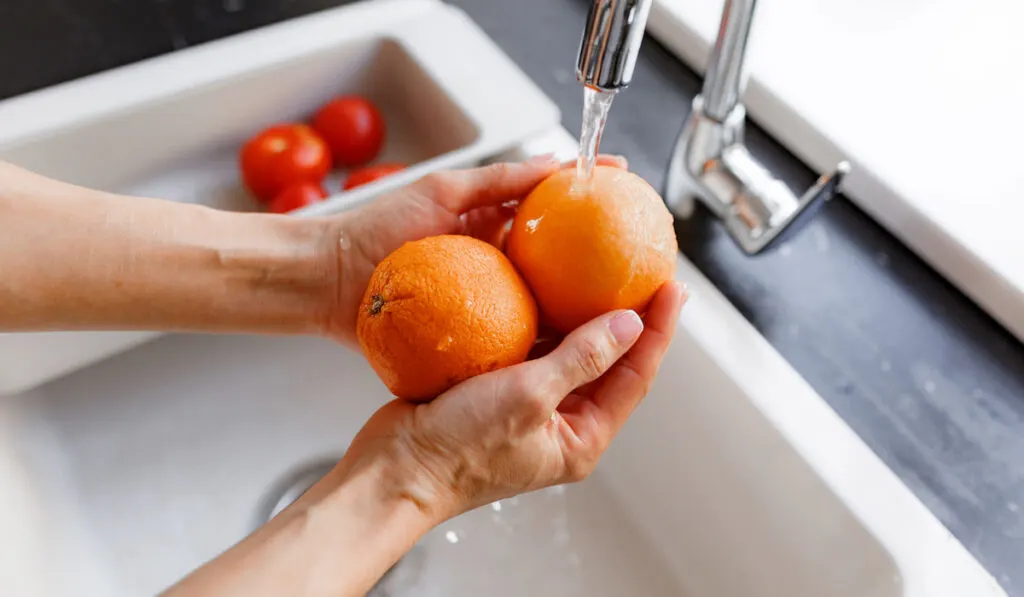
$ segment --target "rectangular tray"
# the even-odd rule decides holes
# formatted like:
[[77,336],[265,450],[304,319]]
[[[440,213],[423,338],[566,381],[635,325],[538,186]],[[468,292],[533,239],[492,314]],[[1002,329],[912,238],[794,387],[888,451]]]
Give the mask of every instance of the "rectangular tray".
[[[239,183],[237,153],[245,139],[272,123],[307,119],[323,102],[340,93],[362,92],[380,105],[390,129],[382,159],[409,162],[408,170],[348,192],[340,192],[341,172],[326,181],[332,195],[324,202],[295,214],[332,213],[406,184],[431,171],[473,165],[559,123],[559,108],[460,10],[435,0],[379,0],[344,6],[192,48],[0,102],[0,158],[59,180],[122,193],[204,204],[223,209],[252,211],[260,208]],[[157,332],[52,332],[37,334],[0,334],[0,395],[16,393],[157,337]],[[59,234],[60,222],[54,222],[54,234]]]

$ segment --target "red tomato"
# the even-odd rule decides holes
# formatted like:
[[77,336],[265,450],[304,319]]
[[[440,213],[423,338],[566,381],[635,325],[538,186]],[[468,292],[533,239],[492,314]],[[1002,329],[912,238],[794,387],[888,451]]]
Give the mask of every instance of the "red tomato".
[[343,190],[348,190],[360,186],[400,171],[406,167],[403,164],[393,163],[391,164],[382,164],[370,166],[352,171],[343,184]]
[[368,99],[358,96],[341,96],[327,103],[315,114],[312,123],[313,128],[324,138],[331,150],[337,165],[341,167],[356,167],[366,165],[377,157],[384,143],[386,129],[383,117],[379,109]]
[[240,164],[244,183],[260,200],[269,201],[291,184],[305,181],[319,183],[326,176],[332,165],[332,157],[328,146],[311,127],[301,124],[282,124],[269,127],[246,142],[241,151]]
[[269,210],[275,213],[287,213],[320,202],[328,195],[320,183],[302,181],[287,187],[274,198],[269,204]]

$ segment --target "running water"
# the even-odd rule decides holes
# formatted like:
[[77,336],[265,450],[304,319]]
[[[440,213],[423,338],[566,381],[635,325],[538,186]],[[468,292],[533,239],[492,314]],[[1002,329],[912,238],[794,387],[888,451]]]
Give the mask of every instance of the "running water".
[[577,160],[577,179],[583,183],[589,183],[593,172],[606,120],[616,92],[597,89],[587,86],[584,90],[584,105],[582,119],[579,152]]

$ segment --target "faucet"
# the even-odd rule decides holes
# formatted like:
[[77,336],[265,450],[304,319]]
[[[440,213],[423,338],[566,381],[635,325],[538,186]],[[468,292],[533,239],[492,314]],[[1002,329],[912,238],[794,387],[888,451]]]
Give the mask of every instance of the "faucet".
[[[746,112],[741,100],[745,82],[744,61],[756,0],[725,0],[717,38],[708,63],[701,93],[694,98],[691,111],[678,139],[668,167],[664,200],[676,218],[690,218],[699,200],[723,222],[730,235],[745,253],[753,255],[761,252],[781,238],[783,232],[793,233],[809,220],[821,205],[838,193],[851,165],[841,161],[831,173],[820,177],[812,187],[799,196],[777,179],[748,152],[743,140]],[[584,85],[616,92],[630,83],[652,0],[594,0],[590,9],[577,61],[577,79]]]

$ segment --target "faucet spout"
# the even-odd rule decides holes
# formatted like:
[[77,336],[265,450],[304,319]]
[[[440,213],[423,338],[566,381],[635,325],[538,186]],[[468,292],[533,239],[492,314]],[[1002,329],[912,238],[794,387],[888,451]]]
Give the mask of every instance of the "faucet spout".
[[652,0],[592,0],[580,45],[577,60],[577,80],[585,86],[606,91],[616,91],[629,85],[643,38]]
[[724,121],[740,101],[745,83],[744,61],[747,43],[753,19],[756,0],[726,0],[724,7],[718,36],[708,63],[702,93],[704,97],[704,108],[707,116],[718,121]]

